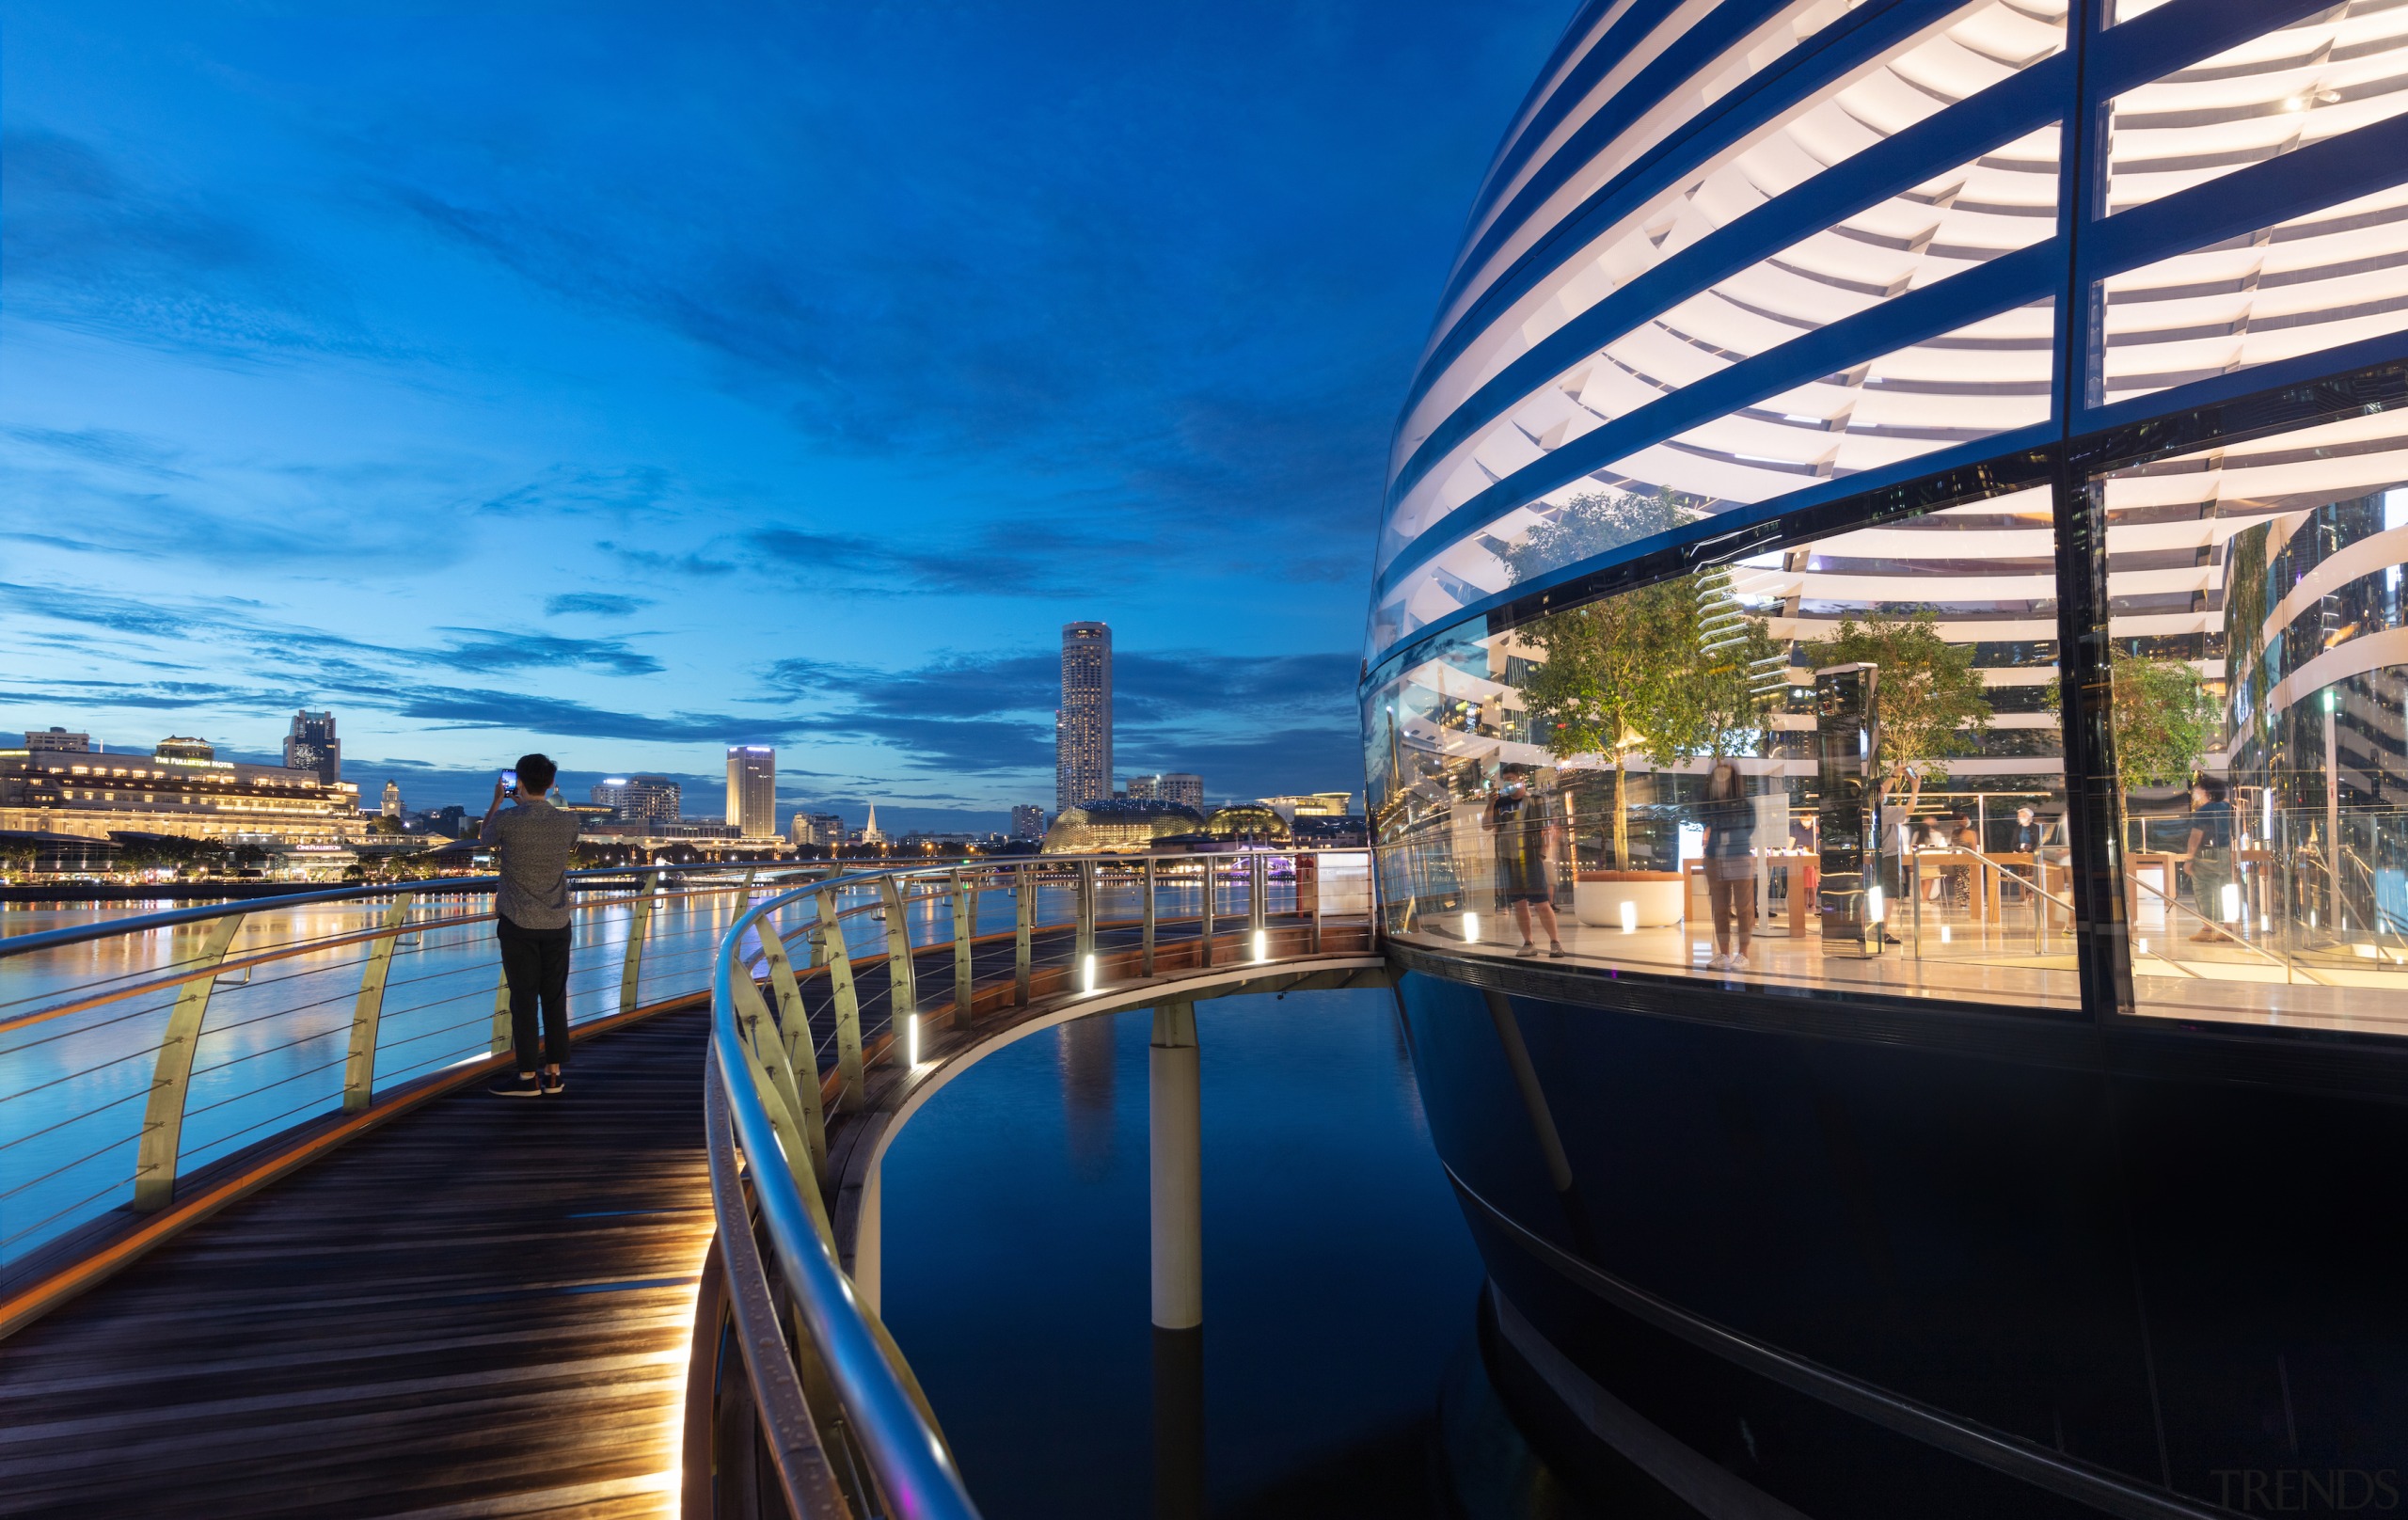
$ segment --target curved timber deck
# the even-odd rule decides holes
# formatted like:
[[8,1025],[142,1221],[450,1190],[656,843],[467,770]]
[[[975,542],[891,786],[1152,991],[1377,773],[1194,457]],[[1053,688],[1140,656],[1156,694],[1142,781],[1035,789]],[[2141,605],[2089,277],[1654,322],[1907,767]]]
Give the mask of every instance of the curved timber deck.
[[578,1044],[565,1098],[512,1102],[474,1089],[442,1098],[355,1141],[279,1185],[233,1206],[0,1345],[0,1514],[32,1516],[360,1516],[383,1520],[516,1515],[657,1516],[674,1512],[680,1412],[693,1296],[713,1226],[700,1116],[706,1012],[664,1013]]

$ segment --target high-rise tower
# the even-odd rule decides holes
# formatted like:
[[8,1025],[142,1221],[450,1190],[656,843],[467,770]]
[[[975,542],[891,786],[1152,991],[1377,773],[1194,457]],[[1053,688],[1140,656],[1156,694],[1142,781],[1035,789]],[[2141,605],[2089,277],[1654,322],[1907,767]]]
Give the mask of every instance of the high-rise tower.
[[726,821],[744,838],[774,838],[777,832],[775,819],[775,750],[768,746],[730,746],[726,752]]
[[1061,696],[1056,717],[1056,763],[1057,810],[1112,796],[1114,768],[1111,633],[1102,622],[1075,622],[1063,625],[1061,647]]
[[331,785],[341,780],[341,745],[336,731],[336,720],[331,711],[311,711],[304,709],[295,713],[284,742],[284,762],[286,768],[313,771],[322,783]]

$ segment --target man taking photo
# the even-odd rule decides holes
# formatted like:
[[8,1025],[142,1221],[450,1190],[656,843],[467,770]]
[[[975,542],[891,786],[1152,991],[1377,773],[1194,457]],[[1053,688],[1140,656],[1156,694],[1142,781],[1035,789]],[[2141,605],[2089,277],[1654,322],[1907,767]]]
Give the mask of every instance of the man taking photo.
[[[553,806],[546,797],[558,772],[554,762],[542,753],[530,753],[497,778],[492,800],[480,826],[479,839],[493,846],[497,874],[497,934],[510,1004],[516,1073],[494,1084],[490,1090],[504,1097],[559,1096],[564,1089],[562,1072],[569,1046],[566,990],[571,943],[571,920],[566,868],[578,831],[577,818]],[[541,1053],[538,1049],[538,1008],[541,1014]]]

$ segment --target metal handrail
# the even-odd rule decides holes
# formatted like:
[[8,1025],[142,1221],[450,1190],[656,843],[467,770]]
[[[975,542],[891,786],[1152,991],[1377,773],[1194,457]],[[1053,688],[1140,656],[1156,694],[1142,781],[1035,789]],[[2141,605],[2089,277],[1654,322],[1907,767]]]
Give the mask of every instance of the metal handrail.
[[[49,1004],[0,1015],[0,1035],[23,1036],[0,1054],[0,1103],[35,1105],[8,1146],[50,1144],[42,1136],[138,1102],[138,1125],[55,1165],[37,1148],[35,1167],[0,1160],[11,1195],[131,1147],[130,1172],[117,1172],[96,1192],[81,1181],[18,1217],[31,1222],[0,1238],[0,1254],[52,1249],[69,1228],[93,1229],[92,1255],[119,1249],[111,1241],[156,1242],[197,1215],[219,1182],[182,1188],[193,1160],[241,1141],[245,1172],[272,1170],[321,1142],[328,1120],[373,1115],[478,1073],[511,1046],[505,979],[491,960],[442,969],[436,977],[482,974],[484,985],[456,981],[405,995],[388,1010],[388,990],[436,978],[392,974],[397,957],[458,955],[467,944],[455,931],[494,919],[491,911],[411,918],[422,882],[294,894],[120,919],[0,942],[0,952],[18,954],[114,938],[134,941],[164,927],[208,926],[200,943],[176,945],[172,960],[53,990]],[[655,902],[752,894],[777,867],[709,865],[642,869],[636,894],[586,895],[572,905],[578,922],[611,910],[626,912],[626,935],[610,939],[598,967],[580,967],[579,1007],[616,1018],[639,1012],[647,943],[665,948],[694,930],[653,931]],[[229,952],[254,912],[285,909],[297,901],[374,904],[371,924],[328,934],[294,934],[236,957]],[[188,1120],[340,1069],[340,1094],[324,1093],[229,1132],[187,1139]],[[703,925],[713,949],[654,958],[652,1006],[669,1001],[707,996],[717,924]],[[295,1071],[277,1063],[246,1067],[230,1095],[214,1073],[240,1063],[196,1061],[203,1038],[246,1030],[243,1062],[321,1041]],[[88,1255],[71,1259],[23,1292],[0,1299],[0,1334],[65,1297]],[[56,1074],[41,1064],[58,1040],[115,1027],[142,1032],[129,1048],[109,1035],[80,1068]],[[320,982],[212,1023],[213,993],[320,977]],[[87,1099],[79,1086],[129,1062],[148,1069],[147,1087],[104,1083]],[[444,882],[452,891],[491,894],[499,879],[488,876]],[[286,975],[254,983],[250,972],[277,961],[295,965]],[[120,1195],[127,1217],[104,1226],[110,1195]],[[577,872],[581,880],[626,878],[625,869]],[[662,876],[684,877],[683,890],[660,891]],[[214,1088],[207,1100],[194,1099],[197,1082]],[[98,1009],[96,1019],[74,1022],[68,1016]]]
[[[1158,915],[1155,890],[1166,865],[1201,866],[1210,893],[1227,858],[1248,881],[1246,916],[1228,920],[1258,936],[1267,934],[1268,857],[1343,856],[1364,860],[1365,930],[1375,943],[1379,931],[1376,877],[1368,849],[1271,848],[1236,856],[1099,854],[1024,857],[969,865],[895,866],[831,878],[749,904],[725,930],[712,978],[711,1139],[717,1145],[720,1103],[752,1187],[713,1189],[730,1303],[743,1334],[736,1336],[771,1464],[788,1506],[800,1520],[830,1520],[860,1511],[911,1520],[975,1520],[978,1512],[892,1342],[843,1272],[827,1207],[827,1143],[819,1100],[822,1083],[834,1082],[847,1107],[863,1094],[859,1000],[850,956],[833,931],[824,945],[837,1026],[838,1068],[823,1076],[812,1043],[794,1044],[806,1018],[775,920],[789,910],[807,910],[816,933],[835,928],[839,895],[874,887],[890,910],[914,885],[951,890],[957,939],[911,945],[906,924],[889,918],[887,960],[895,1016],[918,1018],[911,958],[952,948],[957,958],[953,1013],[966,1029],[980,999],[963,939],[1015,942],[1014,968],[986,984],[1026,1005],[1040,878],[1075,884],[1070,919],[1045,922],[1047,931],[1070,931],[1080,996],[1101,991],[1096,942],[1099,866],[1127,866],[1142,890],[1137,975],[1153,974],[1159,924],[1200,921],[1199,961],[1210,966],[1217,915],[1209,895],[1202,912],[1176,920]],[[1009,883],[1017,902],[1011,934],[976,935],[974,879]],[[762,1292],[774,1267],[793,1306],[800,1346],[760,1332]],[[854,1493],[831,1499],[824,1480],[839,1445],[866,1463]],[[1316,897],[1302,955],[1322,951],[1324,897]],[[772,1248],[767,1261],[736,1238],[754,1230],[753,1209]],[[808,1385],[835,1400],[836,1409],[811,1412],[799,1391]],[[689,1398],[725,1380],[689,1376]],[[753,1359],[775,1353],[795,1362],[765,1369]],[[1266,959],[1270,941],[1257,938],[1248,964]],[[891,1060],[908,1036],[898,1027],[884,1057]],[[697,1322],[698,1347],[719,1329]],[[748,935],[760,946],[760,972],[747,948]],[[812,1431],[787,1427],[816,1418]]]
[[[496,890],[502,879],[498,876],[466,878],[436,878],[396,883],[355,884],[316,891],[232,899],[228,902],[0,938],[0,958],[31,952],[241,914],[322,902],[434,893],[477,895]],[[676,874],[745,870],[749,867],[723,863],[695,863],[690,864],[629,867],[604,867],[566,873],[571,883],[601,878],[641,878],[647,873]]]

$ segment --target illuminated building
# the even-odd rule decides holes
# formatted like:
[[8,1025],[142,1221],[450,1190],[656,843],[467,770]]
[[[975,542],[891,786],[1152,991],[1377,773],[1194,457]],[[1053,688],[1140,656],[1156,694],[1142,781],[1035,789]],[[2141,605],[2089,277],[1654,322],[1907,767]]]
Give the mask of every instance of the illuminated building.
[[24,736],[26,747],[31,752],[94,752],[97,749],[87,733],[69,731],[55,725],[45,731],[27,731]]
[[800,846],[831,847],[842,844],[845,838],[845,825],[840,815],[830,814],[808,814],[799,811],[791,817],[789,842]]
[[744,838],[776,838],[775,813],[775,750],[767,746],[730,746],[726,752],[726,822]]
[[0,750],[0,830],[103,839],[114,832],[159,834],[232,842],[237,839],[292,845],[348,845],[366,834],[356,785],[325,784],[310,771],[182,757],[59,751]]
[[1480,184],[1391,443],[1358,692],[1386,931],[1434,1134],[1490,1268],[1482,1354],[1559,1472],[1632,1465],[1702,1512],[2095,1514],[2246,1509],[2260,1472],[2395,1469],[2408,1437],[2358,1413],[2408,1401],[2408,1371],[2338,1373],[2369,1339],[2407,1333],[2375,1236],[2319,1229],[2264,1241],[2210,1217],[2271,1188],[2310,1212],[2381,1195],[2401,1126],[2385,1090],[2408,1013],[2408,11],[2281,0],[1994,0],[1678,5],[1597,0],[1580,7]]
[[1277,796],[1260,799],[1260,804],[1270,808],[1291,821],[1299,816],[1322,816],[1341,817],[1350,815],[1353,795],[1352,791]]
[[637,775],[629,777],[610,777],[590,787],[590,801],[610,809],[612,820],[622,823],[675,823],[681,815],[682,797],[680,783],[661,775]]
[[874,802],[869,808],[866,821],[860,836],[860,841],[864,844],[873,845],[883,844],[886,837],[878,825],[876,808]]
[[397,782],[388,779],[384,784],[381,801],[381,813],[383,816],[397,820],[403,816],[404,811],[402,794]]
[[209,761],[214,759],[214,747],[201,738],[187,736],[170,736],[154,747],[152,753],[155,758],[166,759]]
[[1056,715],[1056,812],[1097,799],[1110,799],[1114,788],[1112,649],[1110,628],[1101,622],[1075,622],[1063,625],[1061,648],[1061,694]]
[[1011,807],[1010,838],[1022,840],[1042,838],[1046,826],[1044,809],[1035,804],[1020,804]]
[[1042,848],[1045,853],[1078,853],[1140,851],[1149,848],[1158,840],[1191,834],[1203,829],[1205,821],[1195,810],[1159,800],[1101,799],[1060,811],[1046,832]]
[[293,716],[283,747],[285,768],[313,771],[321,781],[330,785],[341,780],[341,744],[336,732],[336,719],[330,711],[313,712],[303,708]]
[[1201,812],[1203,808],[1203,785],[1200,774],[1173,772],[1131,777],[1129,784],[1129,797],[1137,800],[1152,799],[1169,801]]

